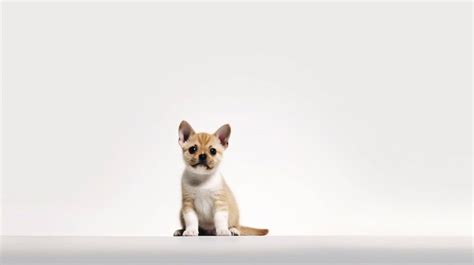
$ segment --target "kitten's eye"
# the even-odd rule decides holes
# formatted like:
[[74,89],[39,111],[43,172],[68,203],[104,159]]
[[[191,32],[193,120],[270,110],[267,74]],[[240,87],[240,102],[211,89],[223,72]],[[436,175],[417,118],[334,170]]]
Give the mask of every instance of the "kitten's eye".
[[214,156],[215,154],[216,156],[217,150],[215,148],[210,148],[210,154]]
[[194,146],[190,147],[188,151],[189,151],[190,154],[194,154],[197,150],[197,146]]

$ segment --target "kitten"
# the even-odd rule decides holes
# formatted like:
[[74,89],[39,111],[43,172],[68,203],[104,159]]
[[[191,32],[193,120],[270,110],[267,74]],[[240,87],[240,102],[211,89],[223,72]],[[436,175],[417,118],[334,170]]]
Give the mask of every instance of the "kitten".
[[227,147],[231,131],[230,126],[227,124],[219,128],[214,134],[204,133],[195,133],[192,127],[186,121],[182,121],[179,127],[179,143],[182,149],[185,165],[185,169],[182,175],[182,206],[180,214],[180,220],[183,228],[178,230],[173,234],[176,236],[186,236],[209,235],[225,236],[236,235],[267,235],[268,229],[260,229],[242,226],[239,223],[239,210],[234,196],[218,170],[219,165],[223,157],[223,153]]

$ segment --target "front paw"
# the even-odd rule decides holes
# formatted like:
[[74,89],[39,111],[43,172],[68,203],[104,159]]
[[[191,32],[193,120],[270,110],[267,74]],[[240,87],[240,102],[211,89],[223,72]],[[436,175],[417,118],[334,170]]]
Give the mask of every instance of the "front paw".
[[236,229],[238,228],[233,227],[228,230],[230,231],[232,236],[240,236],[240,230]]
[[216,229],[216,235],[219,236],[231,236],[231,231],[229,229],[225,228],[223,229]]
[[199,232],[197,228],[187,228],[183,233],[182,235],[185,236],[198,236],[199,234]]

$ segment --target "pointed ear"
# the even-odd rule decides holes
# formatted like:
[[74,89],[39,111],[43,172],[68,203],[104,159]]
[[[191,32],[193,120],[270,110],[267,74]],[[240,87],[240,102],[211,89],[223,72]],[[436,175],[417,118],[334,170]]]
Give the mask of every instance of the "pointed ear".
[[179,127],[179,142],[180,146],[184,146],[183,145],[189,138],[191,136],[195,133],[193,129],[189,123],[183,120],[180,124]]
[[229,124],[224,124],[226,125],[221,126],[214,134],[220,141],[222,145],[223,145],[226,149],[228,145],[228,141],[230,137],[231,132],[231,128]]

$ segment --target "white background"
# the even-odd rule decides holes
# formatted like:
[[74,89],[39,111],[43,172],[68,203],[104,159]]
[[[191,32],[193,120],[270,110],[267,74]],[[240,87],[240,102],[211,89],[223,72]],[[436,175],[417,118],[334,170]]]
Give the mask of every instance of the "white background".
[[471,10],[469,4],[390,3],[216,4],[115,3],[99,4],[3,4],[3,144],[2,235],[170,235],[177,228],[180,203],[179,178],[183,167],[178,146],[177,125],[185,118],[199,131],[213,131],[224,123],[230,123],[233,130],[222,171],[239,201],[243,224],[269,228],[272,235],[463,235],[471,233],[471,114]]

